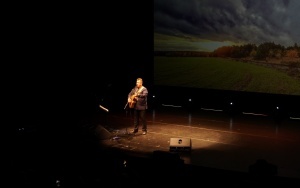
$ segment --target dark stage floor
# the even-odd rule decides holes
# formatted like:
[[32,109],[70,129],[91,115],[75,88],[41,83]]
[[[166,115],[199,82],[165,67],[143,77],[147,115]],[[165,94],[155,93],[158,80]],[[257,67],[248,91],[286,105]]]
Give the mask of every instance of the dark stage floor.
[[[29,182],[37,174],[42,177],[41,172],[51,177],[46,180],[53,182],[59,180],[64,187],[87,187],[100,185],[106,183],[114,187],[121,187],[130,185],[155,184],[163,182],[169,185],[191,185],[195,183],[200,185],[204,183],[228,185],[257,185],[263,183],[270,185],[299,183],[300,177],[300,120],[286,118],[279,122],[268,116],[243,114],[231,116],[221,111],[202,110],[189,112],[180,108],[163,107],[155,110],[147,111],[148,134],[143,136],[141,130],[134,135],[129,133],[133,127],[133,119],[131,110],[115,112],[109,112],[101,111],[85,121],[84,125],[70,131],[66,131],[65,135],[56,135],[60,140],[66,141],[59,146],[58,154],[53,154],[54,149],[53,143],[47,143],[50,148],[48,153],[44,151],[45,159],[50,160],[46,163],[42,162],[33,162],[32,157],[23,160],[31,161],[35,166],[31,168],[31,176],[20,171],[20,164],[25,165],[21,162],[14,166],[19,170],[18,177]],[[53,160],[57,162],[53,166]],[[46,173],[43,169],[49,169]]]
[[[249,174],[262,173],[277,177],[298,180],[300,179],[300,121],[297,119],[292,119],[286,118],[280,121],[266,115],[260,114],[243,114],[231,116],[221,111],[203,110],[189,112],[180,108],[164,107],[160,109],[148,111],[147,115],[148,125],[148,131],[147,135],[143,135],[141,130],[134,135],[129,133],[131,132],[133,125],[132,111],[126,110],[117,113],[113,112],[102,113],[93,121],[95,133],[98,139],[100,145],[106,152],[110,151],[129,157],[137,157],[147,159],[153,159],[179,158],[185,166],[218,170],[218,172],[224,171],[228,174],[236,174],[248,176]],[[179,140],[184,142],[178,143]]]

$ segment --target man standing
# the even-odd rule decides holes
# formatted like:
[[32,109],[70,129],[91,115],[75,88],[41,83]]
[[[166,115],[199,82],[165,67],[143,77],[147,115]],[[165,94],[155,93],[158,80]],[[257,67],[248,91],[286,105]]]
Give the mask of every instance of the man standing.
[[146,111],[148,107],[147,102],[148,91],[146,87],[143,86],[143,82],[142,78],[137,78],[136,82],[136,86],[132,89],[128,95],[128,100],[129,108],[133,108],[134,110],[134,128],[132,131],[132,133],[137,133],[139,128],[139,122],[141,119],[143,135],[146,135],[147,133],[147,126],[146,115]]

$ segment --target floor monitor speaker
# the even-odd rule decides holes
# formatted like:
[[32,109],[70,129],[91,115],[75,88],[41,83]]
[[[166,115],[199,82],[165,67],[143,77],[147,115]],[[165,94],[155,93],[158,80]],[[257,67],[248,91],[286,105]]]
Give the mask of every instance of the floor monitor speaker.
[[98,124],[95,130],[95,133],[98,139],[102,140],[109,139],[112,137],[111,133],[105,128],[103,126],[99,125]]
[[170,138],[170,151],[191,151],[191,139],[189,138]]

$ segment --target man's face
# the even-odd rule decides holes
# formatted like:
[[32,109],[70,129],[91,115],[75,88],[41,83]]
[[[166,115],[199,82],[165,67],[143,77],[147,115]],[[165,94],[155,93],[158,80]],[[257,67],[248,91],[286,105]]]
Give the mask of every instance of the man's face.
[[139,80],[136,81],[136,86],[139,87],[142,85],[142,82]]

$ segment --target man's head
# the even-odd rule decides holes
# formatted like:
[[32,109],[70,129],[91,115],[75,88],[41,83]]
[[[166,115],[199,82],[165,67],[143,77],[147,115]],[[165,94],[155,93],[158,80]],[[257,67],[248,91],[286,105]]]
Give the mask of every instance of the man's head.
[[138,88],[142,86],[143,85],[143,81],[142,78],[137,78],[136,83],[136,85]]

